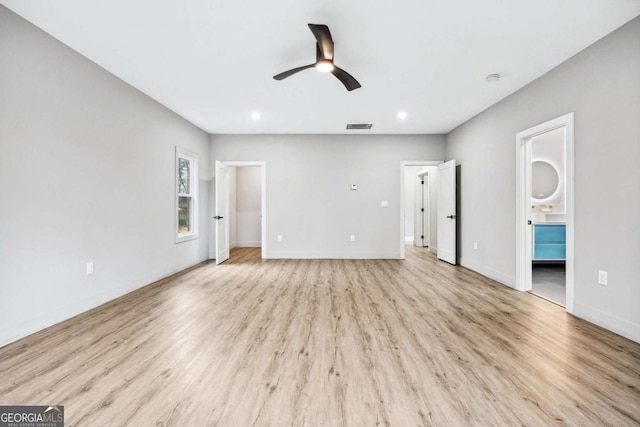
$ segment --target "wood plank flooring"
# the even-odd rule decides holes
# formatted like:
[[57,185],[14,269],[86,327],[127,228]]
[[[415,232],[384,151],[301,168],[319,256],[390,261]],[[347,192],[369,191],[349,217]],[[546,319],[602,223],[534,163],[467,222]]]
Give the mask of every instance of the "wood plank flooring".
[[457,426],[640,425],[640,345],[566,314],[561,307],[526,293],[516,292],[468,270],[439,262],[425,250],[407,247],[407,260],[261,260],[259,249],[233,250],[231,261],[219,266],[210,262],[147,287],[0,349],[0,404],[64,404],[67,426]]

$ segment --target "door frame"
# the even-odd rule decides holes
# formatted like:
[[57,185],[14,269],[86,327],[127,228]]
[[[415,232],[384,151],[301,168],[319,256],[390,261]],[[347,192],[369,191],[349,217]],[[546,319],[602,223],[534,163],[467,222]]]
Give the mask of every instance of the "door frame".
[[256,166],[261,168],[261,258],[266,259],[267,257],[267,238],[266,240],[267,232],[266,189],[266,161],[222,161],[223,164],[232,167]]
[[400,223],[399,244],[399,259],[405,259],[405,187],[405,166],[436,166],[444,162],[442,161],[428,161],[424,160],[422,161],[401,161],[400,164]]
[[531,147],[529,143],[532,138],[543,133],[563,127],[565,128],[565,172],[566,198],[565,202],[566,232],[566,312],[574,313],[575,284],[574,263],[574,179],[575,169],[574,146],[574,113],[570,112],[562,116],[555,118],[522,131],[516,134],[516,260],[515,289],[522,291],[531,290],[532,279],[531,274],[532,254],[531,241],[531,226],[527,222],[531,217],[531,205],[529,183],[531,179]]

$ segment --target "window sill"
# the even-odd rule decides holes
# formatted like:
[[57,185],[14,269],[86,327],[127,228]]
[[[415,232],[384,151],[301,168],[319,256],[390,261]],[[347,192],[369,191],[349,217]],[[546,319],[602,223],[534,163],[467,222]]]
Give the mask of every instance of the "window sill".
[[176,236],[175,244],[176,242],[176,244],[188,241],[194,240],[199,238],[199,235],[196,233],[192,233],[194,234],[190,234],[180,235]]

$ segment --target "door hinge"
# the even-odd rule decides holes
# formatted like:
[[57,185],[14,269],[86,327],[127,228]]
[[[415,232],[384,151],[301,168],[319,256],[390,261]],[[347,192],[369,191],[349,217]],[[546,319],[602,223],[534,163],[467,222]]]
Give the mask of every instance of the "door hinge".
[[421,236],[421,239],[424,239],[424,236]]
[[424,185],[424,181],[421,181],[421,184]]
[[421,208],[421,212],[424,212],[424,208]]

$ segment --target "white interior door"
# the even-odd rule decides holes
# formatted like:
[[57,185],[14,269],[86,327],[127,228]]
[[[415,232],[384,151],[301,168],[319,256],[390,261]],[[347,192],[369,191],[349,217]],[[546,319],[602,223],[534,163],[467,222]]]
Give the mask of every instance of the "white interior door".
[[426,247],[429,245],[429,227],[428,223],[429,215],[428,174],[417,175],[416,188],[416,198],[415,221],[415,246]]
[[525,196],[526,205],[524,209],[527,224],[526,227],[527,229],[525,235],[525,250],[526,262],[524,288],[525,291],[531,291],[533,283],[532,284],[533,250],[533,237],[532,214],[532,209],[530,208],[532,199],[532,168],[531,164],[532,154],[532,143],[530,138],[526,143],[525,150]]
[[437,232],[438,244],[437,255],[439,259],[455,265],[456,263],[456,205],[456,163],[454,159],[438,165],[438,173],[439,177],[437,215]]
[[423,205],[422,194],[422,177],[416,176],[414,179],[414,202],[415,200],[414,209],[414,246],[421,247],[424,245],[423,238],[422,218],[422,214],[421,210]]
[[220,161],[216,161],[215,170],[215,217],[214,215],[216,233],[215,242],[215,252],[216,264],[220,264],[229,258],[229,167],[223,164]]
[[425,247],[429,246],[431,238],[430,237],[430,210],[429,187],[429,176],[427,175],[422,176],[422,180],[424,184],[421,186],[422,192],[423,207],[422,218],[423,237],[423,242],[422,246]]

